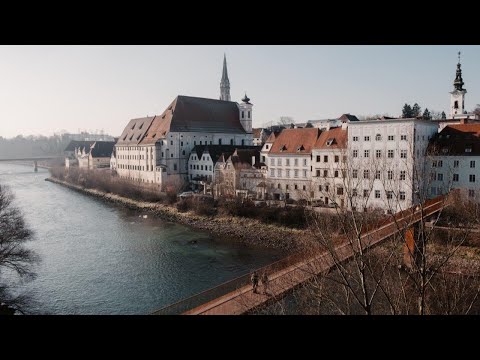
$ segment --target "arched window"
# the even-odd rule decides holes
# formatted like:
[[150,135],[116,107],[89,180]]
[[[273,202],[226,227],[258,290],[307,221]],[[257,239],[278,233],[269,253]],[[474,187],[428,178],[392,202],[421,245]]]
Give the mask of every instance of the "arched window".
[[376,138],[375,136],[376,141],[381,141],[382,137],[381,134],[376,134]]
[[458,109],[458,101],[455,101],[454,104],[454,109]]

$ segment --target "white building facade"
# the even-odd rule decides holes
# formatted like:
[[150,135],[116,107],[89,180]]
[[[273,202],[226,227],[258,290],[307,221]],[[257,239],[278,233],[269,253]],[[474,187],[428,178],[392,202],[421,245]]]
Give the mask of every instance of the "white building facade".
[[265,159],[265,163],[268,167],[266,184],[269,197],[274,200],[308,200],[312,195],[313,187],[311,179],[312,172],[311,168],[312,164],[312,149],[320,134],[320,130],[316,128],[298,128],[294,129],[284,129],[275,139],[273,144],[267,140],[261,152],[261,158]]
[[390,119],[379,121],[362,121],[350,123],[348,131],[348,162],[350,185],[350,191],[356,191],[356,200],[352,206],[358,211],[376,208],[389,212],[396,212],[410,207],[419,200],[419,193],[427,190],[422,188],[423,178],[426,172],[426,152],[429,141],[437,132],[437,125],[428,121],[413,119]]

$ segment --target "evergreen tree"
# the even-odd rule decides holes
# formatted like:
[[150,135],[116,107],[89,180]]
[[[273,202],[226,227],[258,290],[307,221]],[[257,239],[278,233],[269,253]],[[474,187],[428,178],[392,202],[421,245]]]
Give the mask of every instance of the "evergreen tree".
[[442,111],[441,115],[441,119],[444,120],[446,120],[446,115],[444,111]]
[[406,104],[405,104],[402,110],[402,118],[408,118],[412,117],[412,109],[410,105]]
[[421,109],[419,105],[417,104],[419,103],[415,103],[412,108],[412,117],[416,117],[421,116]]
[[432,117],[428,109],[429,108],[426,108],[423,114],[423,119],[426,120],[432,120]]

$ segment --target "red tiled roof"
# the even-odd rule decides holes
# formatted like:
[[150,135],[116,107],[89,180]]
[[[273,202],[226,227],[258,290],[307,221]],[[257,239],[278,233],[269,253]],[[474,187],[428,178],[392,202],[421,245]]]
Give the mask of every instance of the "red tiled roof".
[[136,145],[140,143],[143,139],[146,133],[155,117],[147,117],[145,118],[133,119],[129,121],[129,122],[125,128],[117,142],[117,145]]
[[285,129],[279,134],[275,140],[269,153],[272,154],[309,154],[317,140],[321,132],[318,128],[297,128],[293,129]]
[[252,129],[253,133],[253,137],[256,138],[260,138],[261,133],[262,129],[263,128],[254,128]]
[[[323,131],[316,142],[313,147],[315,149],[346,149],[347,145],[347,133],[348,135],[347,129],[343,130],[340,126],[336,128],[333,128],[327,131]],[[328,145],[329,140],[332,142]]]
[[274,142],[276,137],[274,132],[272,132],[268,138],[267,137],[266,143],[272,143]]
[[456,130],[461,132],[468,133],[473,136],[475,136],[479,137],[480,135],[480,124],[476,123],[473,123],[469,124],[457,124],[447,125],[442,131],[442,132],[446,130],[448,128]]
[[203,132],[216,133],[245,134],[245,131],[239,120],[239,112],[237,103],[233,102],[213,99],[202,98],[179,95],[161,115],[155,118],[149,131],[142,144],[155,143],[158,139],[163,138],[169,132]]

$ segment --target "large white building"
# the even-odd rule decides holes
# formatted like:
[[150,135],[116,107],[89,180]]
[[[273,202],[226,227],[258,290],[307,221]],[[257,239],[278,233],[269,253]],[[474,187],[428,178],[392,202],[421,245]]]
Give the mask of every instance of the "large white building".
[[220,100],[186,96],[179,95],[161,115],[131,120],[124,130],[116,145],[117,165],[117,172],[120,177],[140,182],[155,183],[161,186],[172,184],[179,185],[188,180],[188,159],[193,148],[197,145],[252,145],[252,105],[246,94],[241,103],[230,102],[229,83],[225,58],[220,89]]
[[397,119],[362,121],[350,123],[348,131],[348,164],[351,182],[349,191],[356,191],[357,195],[356,205],[357,211],[372,208],[379,208],[387,211],[396,212],[409,207],[418,202],[426,190],[423,186],[423,179],[426,173],[426,151],[429,141],[438,131],[437,125],[429,121],[411,118],[413,119]]

